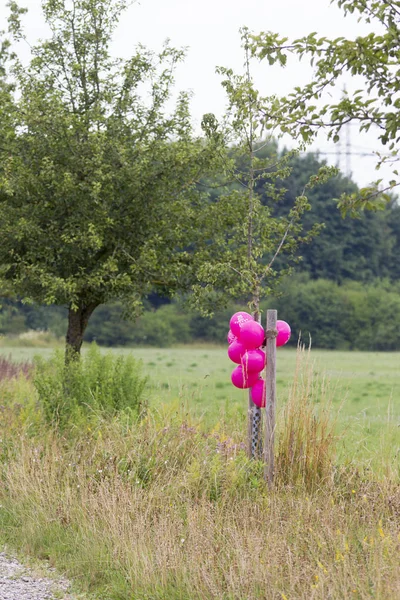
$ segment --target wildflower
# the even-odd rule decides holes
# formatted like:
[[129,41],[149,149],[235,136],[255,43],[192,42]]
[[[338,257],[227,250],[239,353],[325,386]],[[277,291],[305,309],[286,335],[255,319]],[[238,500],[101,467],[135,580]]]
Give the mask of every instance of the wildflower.
[[336,550],[335,559],[336,562],[339,562],[344,560],[344,557],[342,553],[338,550]]
[[327,570],[324,566],[320,561],[317,561],[317,564],[318,566],[325,574],[329,572]]

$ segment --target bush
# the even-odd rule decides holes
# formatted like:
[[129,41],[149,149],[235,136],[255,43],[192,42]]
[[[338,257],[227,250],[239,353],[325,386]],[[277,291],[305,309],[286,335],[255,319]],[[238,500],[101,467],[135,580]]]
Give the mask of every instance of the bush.
[[190,328],[190,315],[183,313],[179,308],[177,304],[163,305],[158,310],[145,312],[137,321],[134,328],[132,338],[133,343],[159,347],[167,347],[179,343],[188,343],[193,340]]
[[[352,281],[339,284],[325,279],[311,280],[307,274],[297,274],[283,281],[281,296],[264,299],[261,307],[264,313],[269,308],[277,308],[279,318],[288,321],[292,329],[292,337],[289,345],[294,347],[300,334],[307,343],[310,334],[313,348],[350,350],[389,351],[400,350],[400,285],[386,280],[377,280],[368,284]],[[218,311],[210,320],[184,308],[178,300],[155,309],[146,310],[135,322],[123,320],[123,304],[117,303],[98,307],[90,321],[84,340],[108,346],[136,345],[158,347],[168,347],[178,344],[205,342],[225,344],[231,315],[238,310],[247,310],[245,305],[230,304],[225,310]],[[25,331],[29,320],[31,328],[36,329],[41,322],[45,331],[61,332],[65,324],[63,314],[56,311],[56,307],[35,307],[25,320]],[[4,305],[0,313],[0,333],[11,327],[14,336],[19,335],[17,310],[29,310],[25,307]],[[6,345],[39,345],[39,339],[29,340],[20,337],[11,340],[5,339]],[[42,342],[47,342],[41,333],[40,338]],[[39,319],[42,310],[44,316]]]
[[80,421],[100,417],[112,416],[121,411],[129,411],[138,415],[144,410],[144,402],[143,395],[147,379],[141,376],[141,365],[131,356],[117,356],[110,354],[102,354],[94,343],[80,361],[73,361],[67,367],[64,362],[64,355],[57,351],[50,360],[46,361],[40,358],[35,358],[36,368],[34,382],[43,410],[46,421],[50,424],[55,424],[62,427],[68,424],[79,424]]
[[378,351],[392,351],[400,349],[400,291],[386,281],[379,281],[366,285],[356,282],[349,282],[339,285],[327,280],[310,280],[304,276],[295,276],[285,282],[282,296],[264,301],[261,308],[277,308],[278,317],[289,322],[292,329],[291,345],[297,343],[299,335],[307,342],[310,335],[314,348]]

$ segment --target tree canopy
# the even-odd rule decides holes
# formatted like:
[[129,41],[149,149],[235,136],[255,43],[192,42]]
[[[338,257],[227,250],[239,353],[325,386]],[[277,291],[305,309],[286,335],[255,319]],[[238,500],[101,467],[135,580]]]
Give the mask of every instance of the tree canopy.
[[[132,57],[126,60],[111,58],[109,47],[116,25],[127,4],[124,0],[75,0],[71,2],[44,0],[42,4],[44,16],[51,31],[51,37],[31,48],[29,67],[25,67],[12,55],[8,68],[12,88],[4,84],[0,91],[7,96],[0,113],[0,130],[3,134],[0,155],[0,273],[3,289],[7,286],[23,300],[49,304],[63,304],[69,307],[68,346],[78,353],[88,320],[95,307],[112,299],[123,299],[126,307],[136,308],[156,285],[166,293],[187,285],[188,244],[192,243],[198,229],[195,224],[200,193],[195,183],[218,165],[219,155],[213,149],[213,143],[194,137],[189,116],[188,95],[181,92],[172,111],[167,110],[171,97],[175,67],[183,57],[183,52],[166,44],[159,55],[139,45]],[[21,18],[25,12],[11,1],[10,30],[15,38],[23,37]]]
[[[311,208],[303,217],[304,231],[310,230],[316,223],[323,223],[324,227],[311,243],[301,248],[302,259],[296,269],[308,272],[313,279],[324,278],[341,283],[347,280],[369,282],[377,278],[387,278],[396,279],[398,274],[397,261],[400,239],[395,227],[400,209],[395,201],[390,202],[383,211],[373,212],[367,211],[355,219],[348,215],[342,217],[337,209],[337,200],[345,195],[359,195],[359,187],[348,178],[340,174],[308,192],[308,196]],[[285,213],[291,205],[299,187],[305,184],[312,175],[317,172],[323,163],[317,155],[310,153],[291,159],[292,171],[284,183],[285,192],[275,211]],[[268,202],[268,194],[264,193],[264,202]]]

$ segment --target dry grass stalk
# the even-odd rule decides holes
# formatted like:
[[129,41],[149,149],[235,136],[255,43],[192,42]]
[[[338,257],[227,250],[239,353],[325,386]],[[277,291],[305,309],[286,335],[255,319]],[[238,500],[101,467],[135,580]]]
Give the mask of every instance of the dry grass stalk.
[[29,377],[31,374],[33,369],[33,365],[30,361],[20,362],[16,362],[11,359],[11,357],[0,356],[0,381],[5,380],[16,378],[22,375],[22,376]]
[[335,431],[336,424],[332,409],[329,381],[324,377],[316,375],[310,352],[303,347],[298,347],[296,366],[293,381],[288,394],[288,399],[279,417],[279,430],[277,454],[277,480],[279,484],[300,486],[312,489],[330,479],[335,458],[335,449],[337,438]]

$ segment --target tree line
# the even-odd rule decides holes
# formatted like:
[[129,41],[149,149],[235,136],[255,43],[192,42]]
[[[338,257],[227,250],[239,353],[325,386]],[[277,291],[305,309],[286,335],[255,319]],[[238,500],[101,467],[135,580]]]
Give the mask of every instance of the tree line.
[[[282,284],[280,296],[272,296],[263,301],[261,308],[276,307],[282,317],[292,324],[294,342],[301,334],[306,341],[311,336],[313,346],[320,348],[340,348],[366,350],[400,350],[399,258],[400,254],[400,207],[395,199],[388,203],[384,211],[363,213],[359,218],[343,217],[338,212],[334,199],[343,193],[357,190],[356,184],[347,178],[337,174],[310,194],[311,209],[304,217],[304,228],[311,227],[317,222],[325,224],[319,235],[303,248],[301,260],[296,267],[294,275]],[[175,344],[201,342],[224,343],[229,315],[238,307],[233,303],[210,318],[203,317],[179,301],[172,302],[158,293],[153,293],[146,298],[145,313],[135,321],[125,320],[121,302],[100,307],[95,311],[83,339],[108,346],[121,345],[146,345],[163,347]],[[47,330],[59,338],[65,334],[67,315],[66,309],[54,306],[25,305],[15,300],[4,299],[0,317],[0,331],[4,334],[15,335],[30,329]],[[275,209],[283,211],[292,201],[293,192],[324,164],[314,153],[292,158],[292,170],[285,183],[285,192]],[[265,190],[259,190],[263,202],[268,204],[269,200]],[[385,316],[378,326],[375,321],[377,311]],[[269,152],[276,152],[276,145],[271,142]]]
[[[184,296],[201,315],[211,315],[233,300],[247,304],[256,316],[265,298],[276,296],[278,286],[297,264],[313,278],[326,277],[340,284],[348,280],[368,282],[375,277],[396,278],[398,241],[398,208],[388,192],[398,184],[395,178],[383,190],[379,182],[361,190],[313,156],[296,157],[296,152],[278,152],[275,145],[262,139],[266,131],[288,133],[308,144],[320,127],[328,129],[336,141],[345,122],[357,120],[362,131],[374,123],[383,131],[380,142],[390,145],[392,163],[397,158],[396,116],[391,103],[399,85],[391,67],[399,52],[396,2],[337,0],[346,13],[357,11],[367,23],[375,20],[386,26],[385,34],[350,41],[319,39],[313,34],[290,44],[278,34],[253,35],[245,28],[241,31],[245,70],[240,75],[225,67],[218,68],[227,97],[227,113],[220,123],[213,114],[204,114],[201,135],[195,133],[191,124],[189,95],[182,91],[173,98],[174,70],[185,54],[167,43],[159,54],[139,45],[128,60],[112,57],[110,46],[115,29],[128,4],[125,0],[74,0],[70,3],[42,0],[42,11],[51,35],[31,48],[30,64],[23,66],[12,43],[25,38],[23,21],[26,10],[11,0],[8,33],[2,33],[0,51],[0,295],[4,299],[1,320],[10,324],[6,314],[22,315],[29,304],[61,307],[38,310],[55,317],[64,306],[67,312],[66,360],[78,358],[82,342],[95,313],[110,302],[120,302],[126,315],[136,316],[154,296],[174,298],[176,306]],[[252,60],[263,60],[284,65],[288,55],[307,56],[317,65],[315,81],[285,98],[262,97],[251,78]],[[319,111],[312,103],[346,71],[363,76],[369,86],[367,96],[361,90],[337,105],[326,105]],[[338,220],[337,207],[343,216],[383,209],[379,215],[366,214],[359,221]],[[387,94],[383,109],[370,93]],[[27,319],[39,320],[34,310]]]

